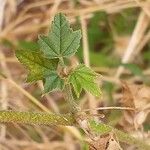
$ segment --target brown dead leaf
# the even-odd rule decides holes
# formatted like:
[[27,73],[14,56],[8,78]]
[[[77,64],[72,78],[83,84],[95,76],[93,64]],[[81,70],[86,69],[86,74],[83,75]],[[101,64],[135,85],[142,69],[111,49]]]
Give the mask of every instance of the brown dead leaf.
[[148,105],[149,103],[150,105],[150,87],[146,86],[138,86],[138,88],[134,96],[134,103],[136,108],[140,110],[144,110],[144,107]]
[[[134,99],[134,98],[133,94],[131,90],[127,84],[126,82],[122,82],[122,92],[123,94],[121,102],[124,108],[125,107],[130,107],[135,108]],[[124,130],[128,131],[133,130],[134,119],[135,113],[134,111],[126,110],[123,111],[123,116],[121,121],[120,124],[123,128]]]
[[132,131],[139,128],[142,128],[142,125],[145,121],[150,111],[148,111],[150,107],[150,87],[142,85],[135,85],[127,84],[126,82],[122,82],[123,94],[121,102],[122,102],[123,107],[131,107],[136,109],[136,111],[124,110],[123,112],[123,116],[121,121],[120,124],[123,128],[124,130],[128,131]]
[[100,137],[95,140],[93,140],[89,143],[90,147],[90,150],[122,150],[118,141],[113,133],[109,133],[111,134],[104,135]]

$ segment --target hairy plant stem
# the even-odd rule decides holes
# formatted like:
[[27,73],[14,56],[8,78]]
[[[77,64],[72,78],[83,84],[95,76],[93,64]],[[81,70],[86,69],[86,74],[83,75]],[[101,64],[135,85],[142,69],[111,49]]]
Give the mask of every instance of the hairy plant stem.
[[0,123],[17,123],[28,124],[45,125],[60,125],[71,126],[76,123],[75,122],[74,117],[73,118],[72,114],[55,114],[43,112],[26,112],[10,111],[6,111],[2,110],[4,111],[0,111]]
[[[69,106],[70,112],[73,114],[78,113],[76,112],[80,111],[80,109],[78,105],[76,103],[73,96],[71,86],[70,84],[66,82],[65,85],[64,89],[65,97],[66,100]],[[59,59],[60,59],[60,65],[62,66],[63,70],[66,69],[67,66],[65,65],[64,60],[61,56]]]
[[[63,114],[65,115],[60,114],[56,114],[41,112],[24,112],[10,111],[6,111],[2,110],[4,111],[0,111],[0,123],[17,123],[39,125],[59,125],[72,126],[76,124],[76,120],[74,119],[74,115],[70,114]],[[93,130],[97,133],[105,134],[110,132],[113,131],[116,135],[118,137],[119,141],[137,146],[139,149],[140,150],[150,150],[150,145],[149,145],[142,141],[133,137],[130,135],[112,127],[103,123],[100,123],[96,125],[95,130],[93,127]]]
[[70,84],[66,84],[64,90],[66,96],[65,96],[68,103],[69,107],[71,113],[74,114],[80,111],[80,109],[77,104],[76,104],[74,99],[73,96]]

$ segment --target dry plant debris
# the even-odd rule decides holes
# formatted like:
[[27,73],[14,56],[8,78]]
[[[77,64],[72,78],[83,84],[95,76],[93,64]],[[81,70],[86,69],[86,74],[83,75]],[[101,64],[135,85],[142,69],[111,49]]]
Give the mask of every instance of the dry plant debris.
[[98,138],[98,139],[95,140],[90,142],[90,150],[122,150],[122,149],[119,144],[119,143],[115,137],[116,136],[112,133],[111,133],[107,135],[105,135],[103,136]]

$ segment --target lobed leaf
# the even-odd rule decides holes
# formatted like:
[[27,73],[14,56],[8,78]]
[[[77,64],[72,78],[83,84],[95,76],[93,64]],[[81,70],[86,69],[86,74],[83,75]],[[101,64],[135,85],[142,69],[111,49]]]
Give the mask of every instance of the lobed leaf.
[[97,76],[97,74],[92,70],[84,65],[80,65],[78,66],[70,73],[69,77],[69,81],[73,86],[75,92],[78,98],[82,90],[83,89],[89,92],[94,95],[99,97],[101,95],[101,91],[98,85],[95,81],[95,80]]
[[69,23],[66,19],[64,15],[60,13],[56,15],[53,22],[52,23],[52,28],[49,33],[48,36],[42,35],[39,36],[39,38],[38,42],[41,49],[44,53],[45,57],[52,59],[55,58],[69,57],[76,53],[77,50],[79,46],[81,37],[81,32],[80,30],[76,31],[74,31],[70,28]]
[[28,74],[27,81],[30,82],[41,80],[44,78],[45,78],[50,74],[52,73],[50,72],[56,70],[58,62],[58,59],[52,59],[44,58],[41,52],[40,52],[36,50],[33,51],[29,50],[16,50],[16,56],[21,63],[27,68],[29,72]]
[[[78,29],[78,31],[74,31],[70,28],[69,23],[63,14],[60,13],[56,15],[52,24],[52,28],[49,33],[48,36],[43,35],[39,36],[38,44],[41,49],[41,51],[35,49],[38,49],[38,46],[32,43],[28,42],[21,42],[20,45],[22,50],[18,50],[16,51],[16,55],[18,59],[28,70],[29,71],[27,79],[28,82],[31,82],[39,80],[43,80],[44,82],[44,92],[46,93],[53,90],[59,89],[63,89],[64,85],[64,81],[59,76],[56,71],[58,64],[59,59],[58,58],[62,59],[64,57],[68,57],[74,54],[77,50],[79,46],[81,37],[81,33]],[[28,50],[27,46],[28,47],[29,47],[33,50]]]

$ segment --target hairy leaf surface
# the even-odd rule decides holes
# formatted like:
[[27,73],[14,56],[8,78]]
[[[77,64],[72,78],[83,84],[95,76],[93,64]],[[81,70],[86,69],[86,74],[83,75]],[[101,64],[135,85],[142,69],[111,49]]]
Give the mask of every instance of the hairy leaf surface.
[[100,96],[101,95],[101,91],[97,83],[95,82],[97,75],[94,71],[84,65],[80,65],[76,67],[71,73],[69,77],[69,81],[73,86],[75,92],[78,98],[82,90],[83,89],[87,91],[96,96]]
[[62,90],[64,87],[64,80],[60,78],[58,74],[55,72],[51,72],[50,76],[45,79],[44,90],[45,93],[48,93],[49,91],[58,90]]
[[42,80],[42,79],[47,77],[50,73],[51,75],[51,71],[56,70],[58,62],[58,59],[52,59],[44,58],[42,53],[39,51],[31,50],[33,51],[29,50],[17,50],[16,53],[16,55],[18,59],[28,70],[29,71],[27,79],[28,82],[34,82],[32,81]]
[[48,35],[49,36],[41,35],[40,34],[39,38],[38,42],[42,51],[44,52],[44,54],[46,57],[51,59],[56,58],[68,57],[71,56],[76,53],[77,50],[79,46],[81,37],[81,33],[80,30],[76,31],[74,31],[70,28],[69,23],[66,19],[64,15],[60,13],[56,15],[53,22],[52,21],[52,26],[50,31]]

